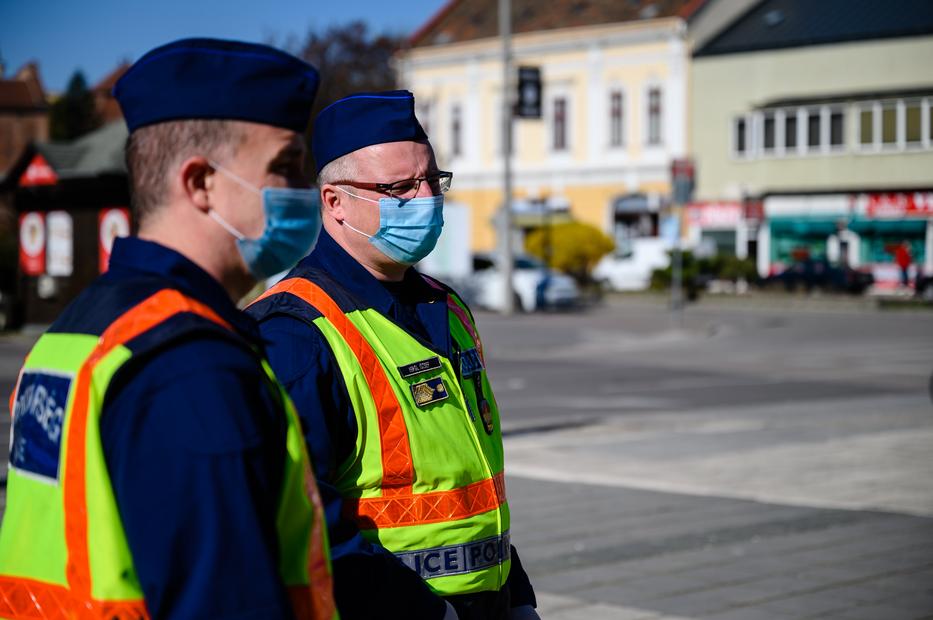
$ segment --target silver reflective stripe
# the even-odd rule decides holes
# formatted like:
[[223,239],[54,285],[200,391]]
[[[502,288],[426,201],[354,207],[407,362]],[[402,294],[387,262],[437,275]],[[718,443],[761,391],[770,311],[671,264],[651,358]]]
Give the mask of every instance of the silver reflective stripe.
[[496,566],[510,559],[510,536],[508,531],[501,535],[459,545],[453,545],[396,553],[395,555],[424,579],[475,572]]

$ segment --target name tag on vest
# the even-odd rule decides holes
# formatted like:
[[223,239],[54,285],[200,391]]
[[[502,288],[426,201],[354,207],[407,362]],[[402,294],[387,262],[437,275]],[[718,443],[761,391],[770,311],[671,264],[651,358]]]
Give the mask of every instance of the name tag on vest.
[[73,377],[51,371],[24,371],[15,396],[10,457],[10,466],[22,473],[54,482],[58,482],[65,409]]
[[436,356],[431,358],[406,365],[398,367],[398,369],[402,377],[406,378],[431,371],[436,370],[441,368],[441,363],[439,357]]
[[411,390],[415,403],[418,407],[422,407],[447,399],[449,395],[442,378],[438,377],[412,385]]

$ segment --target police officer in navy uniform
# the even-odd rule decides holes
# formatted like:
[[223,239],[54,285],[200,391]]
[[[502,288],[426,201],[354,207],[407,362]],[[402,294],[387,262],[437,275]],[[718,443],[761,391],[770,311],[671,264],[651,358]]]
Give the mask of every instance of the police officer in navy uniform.
[[286,425],[284,410],[262,369],[263,345],[255,323],[234,305],[259,280],[291,266],[312,247],[320,228],[320,214],[303,172],[306,150],[303,136],[319,81],[315,68],[267,45],[191,38],[153,49],[129,69],[113,89],[130,131],[126,151],[137,236],[115,240],[108,270],[77,298],[49,331],[95,335],[158,290],[174,290],[228,328],[216,329],[185,312],[125,345],[136,354],[110,381],[98,427],[110,481],[148,613],[153,618],[229,618],[262,620],[295,617],[279,570],[276,510],[282,492]]
[[[293,311],[294,304],[276,292],[295,277],[331,281],[351,305],[386,317],[434,353],[450,358],[452,338],[446,288],[423,278],[412,266],[434,248],[442,221],[438,196],[449,187],[451,174],[438,171],[431,146],[415,116],[413,96],[407,90],[353,95],[336,102],[316,117],[313,144],[322,196],[323,228],[317,247],[271,293],[246,310],[259,320],[272,367],[291,395],[304,425],[321,488],[337,485],[362,438],[351,398],[332,346],[313,322],[314,310]],[[333,497],[327,508],[334,566],[336,599],[343,618],[407,617],[414,618],[537,618],[535,594],[515,550],[511,548],[511,570],[502,591],[482,591],[439,598],[414,571],[370,537],[363,537],[359,523],[347,515],[347,498]],[[371,205],[396,194],[389,184],[406,184],[401,195],[419,200],[389,205]],[[477,426],[488,424],[487,411],[469,411]]]

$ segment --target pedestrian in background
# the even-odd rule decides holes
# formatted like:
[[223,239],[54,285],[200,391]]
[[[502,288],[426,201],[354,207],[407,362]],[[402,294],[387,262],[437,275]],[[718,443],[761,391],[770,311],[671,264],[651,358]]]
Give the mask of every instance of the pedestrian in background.
[[471,312],[455,292],[411,267],[433,250],[443,227],[443,195],[451,185],[452,174],[438,169],[432,148],[414,113],[414,97],[407,91],[353,94],[330,105],[316,118],[313,151],[318,168],[324,225],[316,249],[247,311],[259,320],[273,366],[296,403],[323,488],[337,490],[326,511],[334,548],[335,595],[343,618],[502,619],[537,618],[534,591],[511,543],[499,412],[487,376],[481,342]]
[[895,252],[895,263],[899,266],[901,277],[901,283],[903,287],[909,287],[909,269],[912,263],[912,255],[910,245],[906,240],[897,245]]
[[125,150],[138,236],[115,240],[109,269],[73,302],[38,341],[25,362],[12,399],[13,425],[6,511],[0,536],[0,618],[333,618],[335,614],[321,508],[294,408],[268,368],[256,325],[234,305],[259,280],[296,262],[313,244],[321,222],[303,172],[305,128],[319,79],[314,67],[266,45],[189,38],[150,51],[129,69],[114,88],[131,134]]

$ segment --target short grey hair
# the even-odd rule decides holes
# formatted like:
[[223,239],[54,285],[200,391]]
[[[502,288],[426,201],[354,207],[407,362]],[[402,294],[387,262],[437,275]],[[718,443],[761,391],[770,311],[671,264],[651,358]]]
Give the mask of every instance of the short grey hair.
[[318,185],[331,184],[337,181],[353,180],[358,172],[358,166],[352,152],[331,161],[322,168],[318,175]]
[[125,156],[131,193],[131,202],[137,223],[141,223],[165,203],[169,175],[173,168],[189,157],[198,155],[215,159],[224,159],[234,155],[247,136],[245,126],[238,121],[222,120],[198,120],[169,121],[139,128],[130,134],[125,147]]

